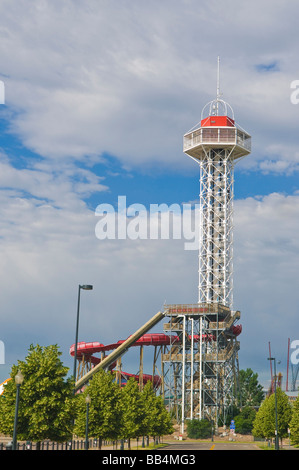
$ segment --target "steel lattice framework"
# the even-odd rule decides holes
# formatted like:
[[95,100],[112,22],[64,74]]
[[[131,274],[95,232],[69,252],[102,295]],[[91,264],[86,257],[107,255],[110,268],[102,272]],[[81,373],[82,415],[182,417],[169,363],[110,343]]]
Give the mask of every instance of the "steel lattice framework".
[[199,302],[218,303],[232,307],[233,303],[233,183],[234,163],[232,149],[204,149],[204,154],[200,164],[200,200],[201,216],[199,256]]
[[181,423],[183,433],[186,420],[207,418],[213,422],[216,430],[219,422],[225,423],[229,406],[233,401],[233,394],[236,383],[236,369],[238,369],[238,355],[239,343],[236,339],[240,331],[239,327],[234,325],[240,317],[240,311],[232,313],[230,309],[217,303],[199,304],[173,305],[165,305],[164,315],[169,318],[169,322],[164,324],[164,329],[166,333],[175,338],[179,337],[180,341],[176,339],[171,346],[164,350],[162,355],[163,373],[162,393],[166,404],[175,415],[177,421]]

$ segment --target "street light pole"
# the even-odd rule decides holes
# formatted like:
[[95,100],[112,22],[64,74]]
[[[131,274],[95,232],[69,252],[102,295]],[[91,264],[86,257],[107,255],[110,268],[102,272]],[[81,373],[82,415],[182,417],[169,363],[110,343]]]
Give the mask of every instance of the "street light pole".
[[274,385],[275,403],[275,450],[279,450],[278,429],[278,422],[277,403],[277,398],[276,383],[277,379],[276,374],[276,358],[271,357],[267,359],[274,362]]
[[16,450],[17,442],[17,434],[18,414],[19,400],[20,388],[21,386],[24,378],[20,370],[18,372],[15,377],[15,381],[17,389],[16,391],[16,395],[15,414],[14,422],[13,435],[12,446],[12,450]]
[[91,400],[90,396],[88,394],[85,399],[86,405],[86,423],[85,440],[85,450],[88,450],[89,446],[88,434],[89,420],[89,407]]
[[80,295],[81,289],[86,290],[92,290],[94,286],[90,285],[79,285],[78,290],[77,312],[76,325],[75,343],[74,358],[74,364],[73,375],[75,382],[76,380],[76,369],[77,351],[78,336],[79,326],[79,322],[80,302]]

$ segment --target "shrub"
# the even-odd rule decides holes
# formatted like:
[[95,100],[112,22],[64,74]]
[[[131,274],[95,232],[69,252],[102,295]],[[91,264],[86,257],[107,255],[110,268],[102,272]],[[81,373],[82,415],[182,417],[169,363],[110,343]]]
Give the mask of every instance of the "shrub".
[[235,418],[235,423],[236,431],[241,434],[249,434],[252,432],[253,426],[254,421],[256,416],[256,412],[255,409],[249,406],[245,406],[242,410],[240,414],[238,414]]
[[195,419],[188,421],[187,426],[187,433],[188,437],[193,439],[206,438],[211,437],[212,433],[212,424],[206,419],[199,420]]

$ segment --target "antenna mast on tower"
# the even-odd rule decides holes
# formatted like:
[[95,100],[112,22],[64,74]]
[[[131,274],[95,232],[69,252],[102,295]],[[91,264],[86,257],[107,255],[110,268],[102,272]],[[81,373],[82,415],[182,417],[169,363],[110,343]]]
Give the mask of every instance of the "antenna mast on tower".
[[[217,101],[221,100],[220,99],[220,58],[218,55],[217,64]],[[217,116],[218,114],[218,107],[217,109]]]

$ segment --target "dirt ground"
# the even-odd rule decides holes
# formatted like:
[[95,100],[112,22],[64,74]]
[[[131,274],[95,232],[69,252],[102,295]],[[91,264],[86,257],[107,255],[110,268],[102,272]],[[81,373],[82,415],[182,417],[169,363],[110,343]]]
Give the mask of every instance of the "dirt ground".
[[[254,438],[252,435],[248,435],[236,433],[231,433],[229,429],[219,428],[218,433],[214,435],[214,440],[221,441],[227,441],[229,440],[237,442],[254,442]],[[163,441],[165,442],[168,440],[189,440],[189,439],[186,433],[181,434],[179,425],[174,425],[175,431],[173,434],[163,437]],[[284,438],[283,443],[287,444],[289,440]],[[208,438],[207,441],[211,441],[211,438]],[[200,439],[203,440],[205,439]]]

